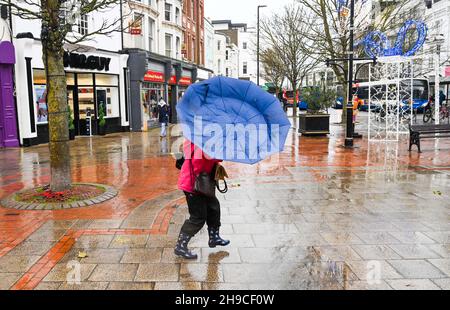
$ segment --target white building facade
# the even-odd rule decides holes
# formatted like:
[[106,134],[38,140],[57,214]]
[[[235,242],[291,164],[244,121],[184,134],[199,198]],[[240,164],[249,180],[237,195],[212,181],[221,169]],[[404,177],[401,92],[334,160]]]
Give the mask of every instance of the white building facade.
[[[106,133],[125,131],[129,125],[126,92],[128,55],[121,53],[122,45],[120,32],[114,32],[109,35],[95,35],[76,45],[70,44],[65,45],[64,63],[67,81],[67,94],[68,102],[74,122],[75,135],[87,135],[96,134],[99,130],[98,120],[100,110],[104,111],[106,122]],[[42,47],[40,39],[41,25],[40,20],[26,20],[12,15],[12,25],[13,43],[15,47],[15,98],[17,106],[17,116],[19,139],[21,145],[28,146],[48,142],[48,110],[46,94],[46,81],[45,66],[42,55]],[[104,23],[120,19],[120,6],[115,6],[100,12],[79,16],[68,38],[78,38],[86,34],[94,32]]]

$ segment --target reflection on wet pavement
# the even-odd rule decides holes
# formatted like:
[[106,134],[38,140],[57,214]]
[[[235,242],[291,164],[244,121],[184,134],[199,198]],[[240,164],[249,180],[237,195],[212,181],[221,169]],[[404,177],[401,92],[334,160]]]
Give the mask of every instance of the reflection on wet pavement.
[[[368,143],[365,139],[357,142],[357,149],[342,149],[343,127],[333,124],[330,137],[300,138],[294,129],[290,132],[284,153],[253,166],[225,163],[231,177],[229,194],[219,196],[222,207],[222,234],[233,243],[227,248],[208,249],[205,228],[192,241],[192,246],[199,255],[197,261],[187,262],[173,256],[173,248],[176,236],[187,215],[182,193],[175,191],[178,174],[172,156],[181,140],[174,137],[160,140],[157,132],[116,134],[103,137],[78,138],[71,143],[73,181],[109,184],[120,190],[115,199],[93,207],[58,211],[27,211],[0,209],[0,289],[229,289],[448,289],[450,285],[449,252],[450,141],[443,139],[435,149],[435,141],[424,141],[422,154],[407,152],[407,140],[396,143]],[[21,149],[0,149],[0,199],[23,188],[44,184],[49,181],[48,151],[46,145]],[[68,263],[80,265],[80,283],[68,283]],[[88,255],[84,258],[79,257],[80,251]]]

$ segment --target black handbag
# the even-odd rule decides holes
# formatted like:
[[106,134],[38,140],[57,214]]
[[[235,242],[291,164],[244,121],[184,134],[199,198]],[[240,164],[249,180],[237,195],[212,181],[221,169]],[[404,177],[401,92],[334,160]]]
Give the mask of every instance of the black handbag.
[[177,159],[175,165],[178,170],[181,170],[183,165],[185,161],[185,158],[183,154],[181,157]]
[[195,177],[194,191],[198,193],[202,194],[208,197],[212,198],[216,196],[216,183],[214,179],[212,178],[211,174],[205,172],[201,172],[198,176]]

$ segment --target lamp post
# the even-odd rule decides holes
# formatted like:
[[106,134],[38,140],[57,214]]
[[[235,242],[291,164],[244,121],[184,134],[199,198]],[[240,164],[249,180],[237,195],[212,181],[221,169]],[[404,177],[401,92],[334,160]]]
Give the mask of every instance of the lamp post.
[[441,45],[445,39],[444,40],[443,35],[439,34],[434,38],[434,41],[433,41],[436,46],[435,65],[435,119],[435,123],[437,126],[440,122],[440,51]]
[[346,125],[346,130],[345,147],[353,147],[354,143],[353,138],[353,130],[354,132],[353,123],[353,75],[354,53],[354,28],[355,6],[355,0],[351,0],[350,7],[350,31],[349,36],[348,69],[348,99],[346,109],[347,120]]
[[266,5],[258,5],[257,8],[257,84],[259,87],[260,83],[260,9],[268,6]]

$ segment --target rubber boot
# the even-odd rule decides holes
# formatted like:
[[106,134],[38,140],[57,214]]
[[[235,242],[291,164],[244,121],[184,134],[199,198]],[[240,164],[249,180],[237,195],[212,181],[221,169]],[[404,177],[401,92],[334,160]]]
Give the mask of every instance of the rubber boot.
[[214,248],[217,246],[226,246],[230,244],[230,242],[231,241],[222,239],[219,234],[219,228],[208,228],[209,238],[209,243],[208,243],[210,248]]
[[191,237],[183,233],[180,233],[176,246],[174,250],[175,255],[182,257],[186,259],[193,259],[191,260],[197,259],[198,256],[190,251],[188,248],[188,244],[191,238]]

